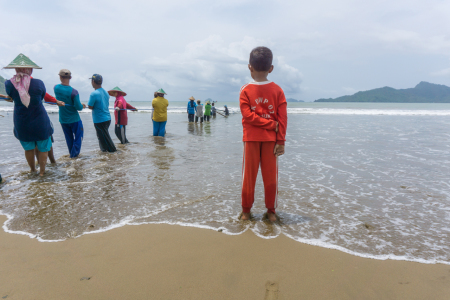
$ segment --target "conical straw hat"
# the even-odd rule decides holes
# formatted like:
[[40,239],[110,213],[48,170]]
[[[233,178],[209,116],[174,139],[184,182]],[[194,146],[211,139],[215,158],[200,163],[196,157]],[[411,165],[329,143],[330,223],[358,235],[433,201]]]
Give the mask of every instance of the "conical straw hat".
[[194,100],[195,102],[195,98],[192,96],[188,99],[190,100]]
[[156,93],[159,93],[167,95],[167,94],[162,88],[158,90],[157,89]]
[[122,96],[126,96],[128,94],[124,92],[120,89],[120,88],[116,86],[116,87],[111,90],[108,91],[108,93],[111,97],[112,96],[111,93],[112,92],[120,92],[124,95]]
[[2,69],[9,69],[22,68],[26,68],[43,69],[37,65],[30,59],[28,57],[21,53],[8,65]]

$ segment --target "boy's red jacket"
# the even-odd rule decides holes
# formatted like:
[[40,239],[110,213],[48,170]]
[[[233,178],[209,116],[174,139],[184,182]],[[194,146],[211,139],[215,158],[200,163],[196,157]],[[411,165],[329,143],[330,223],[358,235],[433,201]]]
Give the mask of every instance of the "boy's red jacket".
[[[252,82],[242,87],[240,93],[240,109],[243,117],[242,121],[243,127],[243,141],[271,141],[284,146],[287,123],[287,102],[283,90],[276,84],[267,80],[266,82]],[[279,122],[278,133],[275,132],[276,122]]]

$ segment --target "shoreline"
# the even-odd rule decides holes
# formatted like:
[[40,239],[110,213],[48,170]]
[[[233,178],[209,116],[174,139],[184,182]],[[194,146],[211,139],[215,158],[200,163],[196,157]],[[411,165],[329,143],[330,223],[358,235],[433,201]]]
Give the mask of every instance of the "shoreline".
[[[71,239],[77,239],[86,235],[99,234],[127,226],[146,226],[159,225],[176,226],[199,229],[208,230],[215,232],[219,232],[226,235],[233,236],[241,235],[248,231],[249,229],[239,233],[227,233],[227,229],[215,228],[208,226],[185,223],[172,223],[160,222],[150,223],[146,222],[142,223],[130,223],[126,222],[117,224],[113,224],[105,228],[83,232],[82,234],[75,237],[69,237],[65,239],[51,240],[46,240],[41,238],[37,235],[23,231],[15,231],[7,228],[7,222],[14,217],[7,214],[2,213],[0,209],[0,221],[3,231],[10,234],[25,236],[31,239],[35,239],[42,243],[51,243],[64,242]],[[280,236],[286,237],[297,243],[305,244],[305,245],[338,251],[343,253],[361,258],[384,261],[388,260],[397,261],[402,261],[423,264],[431,265],[435,264],[450,265],[450,262],[442,261],[433,261],[417,258],[412,259],[404,256],[398,256],[390,254],[386,255],[382,255],[364,254],[353,251],[341,246],[327,243],[321,241],[313,242],[307,239],[297,238],[283,232],[279,235],[275,237],[268,237],[259,235],[250,230],[255,235],[260,238],[265,240],[278,238]],[[3,217],[7,217],[5,221],[1,221]]]
[[[448,299],[450,295],[450,266],[442,264],[424,264],[412,262],[363,258],[335,250],[303,244],[282,235],[272,239],[263,239],[248,231],[238,235],[227,235],[216,231],[162,224],[149,224],[136,226],[125,226],[97,234],[87,234],[75,239],[69,239],[59,243],[42,243],[27,236],[0,232],[0,296],[9,299],[319,299]],[[6,216],[0,216],[0,224],[6,221]]]

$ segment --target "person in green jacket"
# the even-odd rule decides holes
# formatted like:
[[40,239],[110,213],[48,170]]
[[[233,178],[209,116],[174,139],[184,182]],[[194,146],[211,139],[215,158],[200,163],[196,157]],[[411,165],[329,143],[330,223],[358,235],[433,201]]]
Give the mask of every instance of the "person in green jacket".
[[209,101],[207,101],[205,106],[204,119],[205,123],[207,121],[209,122],[210,121],[211,111],[211,107],[212,107]]

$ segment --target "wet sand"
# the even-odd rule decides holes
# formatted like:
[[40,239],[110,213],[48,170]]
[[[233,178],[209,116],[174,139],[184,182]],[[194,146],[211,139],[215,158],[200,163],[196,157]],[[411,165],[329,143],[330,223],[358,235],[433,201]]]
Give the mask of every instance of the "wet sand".
[[[43,243],[25,236],[10,234],[0,231],[0,298],[11,299],[450,299],[450,265],[431,265],[400,261],[382,261],[357,257],[337,251],[298,243],[284,236],[273,239],[261,239],[249,231],[234,237],[210,230],[161,224],[153,225],[126,226],[102,233],[92,234],[58,243]],[[0,216],[1,224],[7,219]]]

